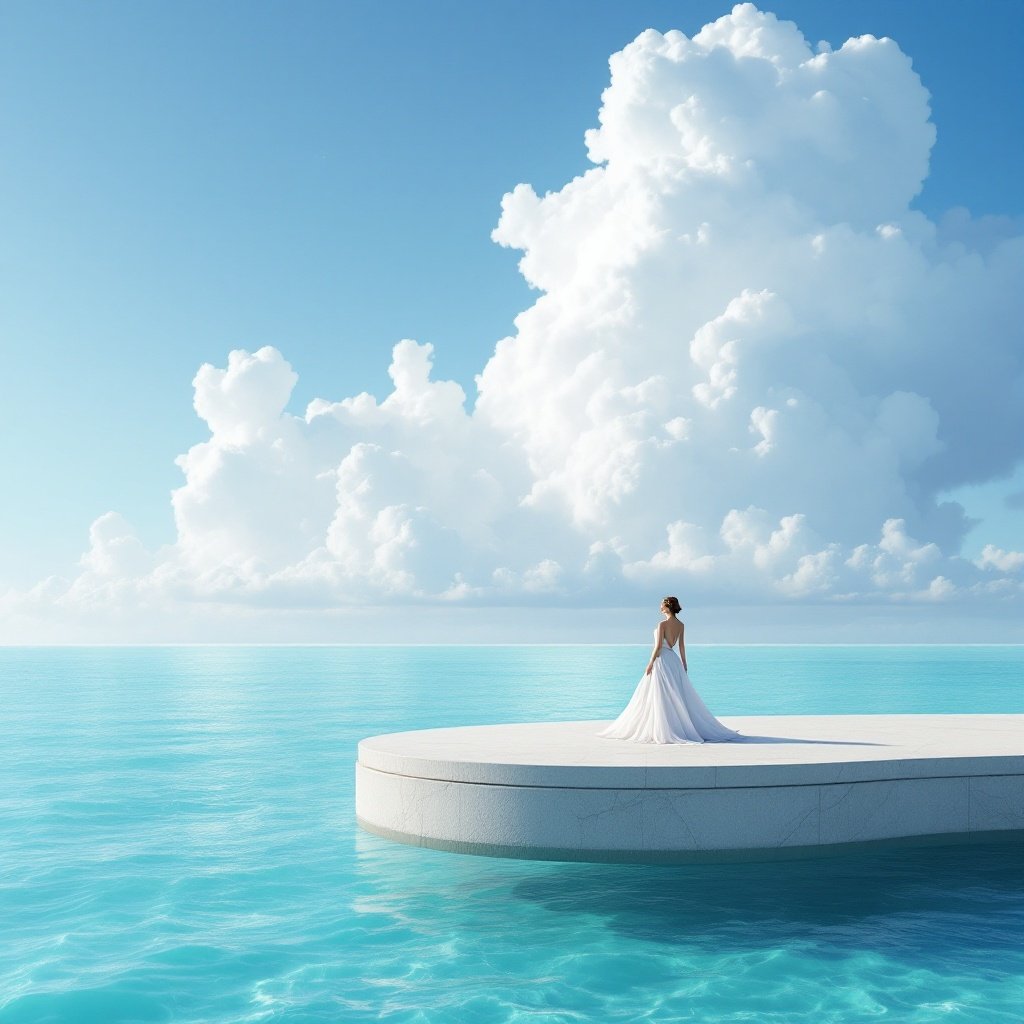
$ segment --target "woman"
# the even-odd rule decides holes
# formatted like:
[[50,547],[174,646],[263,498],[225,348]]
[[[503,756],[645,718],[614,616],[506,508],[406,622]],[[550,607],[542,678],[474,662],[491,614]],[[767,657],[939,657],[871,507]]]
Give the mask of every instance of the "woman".
[[696,692],[688,677],[684,639],[684,624],[676,618],[681,607],[676,597],[670,596],[663,599],[660,609],[664,617],[655,631],[654,645],[648,666],[629,703],[617,720],[597,735],[602,737],[652,743],[720,742],[735,739],[740,734],[725,727],[712,715]]

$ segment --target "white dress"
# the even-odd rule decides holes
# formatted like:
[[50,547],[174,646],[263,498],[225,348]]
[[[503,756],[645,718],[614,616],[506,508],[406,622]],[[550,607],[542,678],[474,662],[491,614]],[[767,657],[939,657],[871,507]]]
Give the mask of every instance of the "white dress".
[[676,649],[663,640],[659,655],[654,661],[652,671],[642,677],[630,701],[620,716],[607,728],[599,733],[601,737],[649,743],[683,743],[722,742],[737,738],[740,734],[721,724],[710,712],[693,687]]

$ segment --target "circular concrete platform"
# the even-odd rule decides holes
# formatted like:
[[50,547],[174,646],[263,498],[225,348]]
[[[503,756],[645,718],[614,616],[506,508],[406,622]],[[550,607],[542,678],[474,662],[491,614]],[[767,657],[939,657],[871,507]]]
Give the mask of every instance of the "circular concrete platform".
[[679,861],[808,854],[830,847],[895,840],[945,842],[1024,837],[1024,715],[878,715],[727,718],[724,723],[742,732],[742,741],[719,744],[650,745],[598,738],[603,722],[560,722],[430,729],[371,737],[360,742],[356,770],[356,813],[366,830],[406,843],[466,853],[558,860]]

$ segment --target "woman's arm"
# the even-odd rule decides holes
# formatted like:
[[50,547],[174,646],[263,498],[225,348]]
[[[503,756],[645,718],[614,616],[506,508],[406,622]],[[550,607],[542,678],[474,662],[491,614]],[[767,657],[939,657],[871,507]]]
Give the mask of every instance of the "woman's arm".
[[662,641],[663,627],[663,623],[658,626],[655,637],[653,650],[644,675],[648,675],[652,672],[655,660],[659,656]]
[[688,672],[685,644],[685,626],[682,626],[679,641],[679,651],[684,671]]

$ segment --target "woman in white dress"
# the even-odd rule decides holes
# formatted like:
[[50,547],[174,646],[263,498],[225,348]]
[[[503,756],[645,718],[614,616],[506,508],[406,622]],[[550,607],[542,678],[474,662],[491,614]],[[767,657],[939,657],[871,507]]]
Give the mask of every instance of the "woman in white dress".
[[688,677],[684,637],[684,624],[676,617],[681,608],[676,596],[665,597],[661,605],[663,620],[655,630],[654,647],[645,673],[624,711],[610,726],[598,734],[602,737],[650,743],[684,743],[721,742],[736,739],[740,734],[721,724],[710,712],[697,693]]

